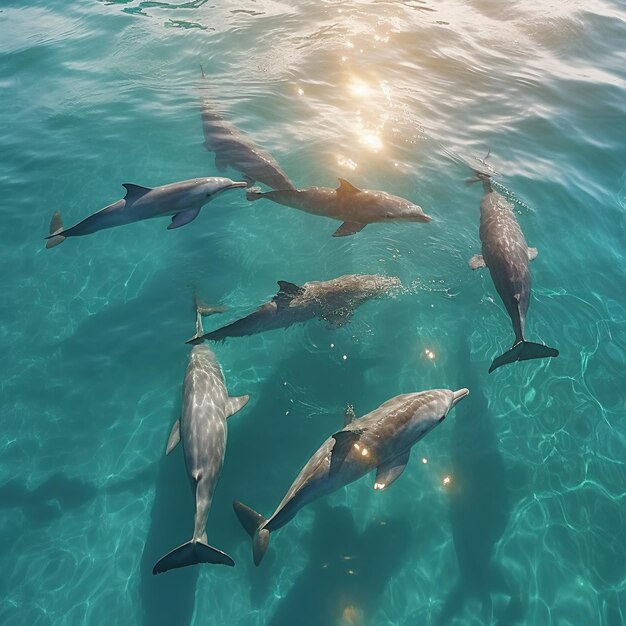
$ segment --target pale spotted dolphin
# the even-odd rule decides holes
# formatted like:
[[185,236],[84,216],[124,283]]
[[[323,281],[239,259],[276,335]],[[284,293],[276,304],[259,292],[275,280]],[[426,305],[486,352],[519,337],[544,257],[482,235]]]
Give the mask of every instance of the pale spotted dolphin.
[[[452,407],[469,394],[466,388],[455,391],[441,389],[406,394],[394,397],[367,415],[349,422],[344,428],[327,439],[304,466],[272,515],[267,519],[252,509],[238,501],[234,502],[234,510],[244,528],[252,538],[254,563],[258,565],[267,550],[270,532],[277,530],[289,522],[305,505],[338,489],[362,477],[373,469],[377,470],[374,486],[374,490],[382,490],[394,482],[403,472],[409,459],[412,446],[445,419]],[[346,421],[350,419],[350,411],[346,411]]]
[[[234,562],[229,555],[207,543],[206,525],[213,496],[223,464],[227,437],[226,419],[246,405],[250,396],[229,397],[220,365],[212,351],[205,344],[193,347],[190,355],[183,386],[182,416],[174,424],[167,445],[166,454],[170,453],[177,444],[182,441],[186,468],[195,496],[195,515],[193,536],[190,541],[174,549],[159,560],[153,568],[153,574],[159,574],[172,569],[200,563],[220,564],[233,566]],[[196,327],[201,331],[201,310],[197,310]]]
[[59,211],[53,215],[50,226],[50,234],[47,238],[46,248],[50,248],[62,243],[67,237],[84,236],[105,229],[163,216],[173,216],[167,230],[178,228],[191,222],[197,217],[202,207],[224,191],[248,186],[244,181],[238,182],[225,178],[197,178],[173,183],[153,188],[128,183],[122,184],[126,189],[125,197],[93,214],[72,227],[64,229]]
[[493,190],[490,177],[486,172],[475,171],[476,178],[468,181],[469,183],[481,181],[483,186],[483,196],[480,203],[480,237],[482,245],[482,255],[476,255],[470,259],[469,264],[472,269],[488,268],[495,287],[507,310],[512,322],[515,338],[512,348],[494,360],[489,369],[490,373],[499,367],[516,361],[559,356],[558,350],[544,345],[526,341],[524,335],[525,319],[529,304],[531,289],[531,280],[528,263],[537,256],[537,249],[528,247],[524,236],[513,212],[512,207],[502,195]]
[[196,343],[206,340],[219,341],[229,337],[246,336],[289,326],[315,318],[326,321],[330,328],[337,328],[349,323],[354,310],[367,300],[396,294],[402,286],[399,278],[376,275],[345,275],[328,281],[315,281],[307,282],[300,286],[284,281],[278,281],[279,290],[272,300],[262,305],[247,316],[216,330],[203,334],[198,333],[187,343]]
[[334,219],[344,222],[332,235],[338,237],[353,235],[369,224],[380,222],[428,222],[432,220],[420,207],[403,198],[380,191],[359,189],[344,179],[339,178],[339,187],[335,189],[322,187],[262,192],[252,189],[247,192],[246,197],[251,201],[265,199],[309,213]]

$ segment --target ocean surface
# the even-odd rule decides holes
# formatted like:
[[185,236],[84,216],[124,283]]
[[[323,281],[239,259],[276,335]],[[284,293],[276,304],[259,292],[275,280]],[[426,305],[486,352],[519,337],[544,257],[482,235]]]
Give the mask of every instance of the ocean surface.
[[[373,626],[456,625],[620,626],[626,623],[626,11],[623,0],[513,1],[480,0],[163,2],[139,0],[65,2],[1,0],[0,7],[0,174],[2,237],[0,252],[0,624],[15,625]],[[232,555],[237,567],[199,566],[152,576],[155,560],[191,537],[194,505],[180,448],[165,458],[166,439],[180,410],[182,383],[194,328],[193,294],[230,310],[205,320],[206,331],[235,320],[274,296],[278,279],[300,284],[350,273],[377,273],[400,277],[406,289],[398,296],[365,303],[346,326],[333,330],[321,321],[214,344],[231,395],[250,394],[250,404],[230,419],[226,459],[208,523],[209,542]],[[191,225],[168,232],[168,218],[112,229],[43,249],[50,219],[57,208],[68,226],[123,196],[122,182],[152,186],[219,173],[204,146],[198,102],[209,96],[226,118],[273,155],[297,186],[335,186],[339,176],[362,188],[380,189],[408,198],[433,217],[431,224],[373,224],[351,238],[330,237],[340,223],[263,201],[252,204],[237,189],[209,203]],[[250,542],[231,509],[237,499],[268,515],[321,441],[342,427],[347,402],[362,416],[399,393],[462,386],[472,391],[438,428],[416,445],[406,472],[385,492],[373,492],[373,474],[305,508],[273,538],[261,567],[252,564]],[[466,261],[481,250],[478,235],[480,185],[466,186],[473,164],[487,155],[497,189],[511,201],[529,245],[538,247],[526,336],[560,349],[560,357],[508,365],[488,375],[490,362],[513,343],[511,323],[486,271],[471,272]]]

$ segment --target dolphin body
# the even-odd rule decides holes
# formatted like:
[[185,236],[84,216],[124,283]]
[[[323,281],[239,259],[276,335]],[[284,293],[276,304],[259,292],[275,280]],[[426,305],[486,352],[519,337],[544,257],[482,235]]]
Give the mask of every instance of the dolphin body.
[[51,248],[63,242],[67,237],[84,236],[105,229],[163,216],[173,216],[167,230],[178,228],[192,222],[198,215],[201,208],[219,194],[228,190],[248,186],[245,182],[237,182],[227,178],[198,178],[173,183],[153,188],[128,183],[122,184],[126,189],[125,197],[93,214],[72,227],[64,229],[61,219],[60,212],[56,211],[52,218],[50,226],[50,234],[47,238],[46,248]]
[[[206,525],[213,496],[223,464],[227,435],[226,419],[246,405],[250,396],[229,397],[221,368],[213,352],[205,344],[192,348],[184,380],[181,418],[174,423],[167,445],[166,454],[170,453],[182,439],[186,468],[195,496],[196,505],[193,536],[190,541],[174,549],[159,560],[153,568],[153,574],[159,574],[172,569],[200,563],[220,564],[233,566],[234,562],[230,556],[207,543]],[[199,311],[196,324],[201,325]]]
[[355,309],[367,300],[395,293],[401,288],[401,281],[396,277],[389,277],[378,275],[345,275],[331,280],[307,282],[300,286],[284,281],[278,281],[279,290],[272,300],[262,305],[249,315],[219,329],[203,334],[199,332],[187,343],[198,343],[205,340],[219,341],[228,337],[245,336],[276,329],[283,328],[315,318],[325,320],[331,328],[341,327],[350,321],[351,316]]
[[531,279],[528,265],[537,255],[537,248],[529,248],[511,207],[504,197],[493,190],[489,174],[476,171],[476,178],[467,182],[482,182],[484,192],[480,204],[480,237],[482,245],[482,255],[476,255],[470,259],[469,264],[472,269],[488,268],[494,285],[510,316],[515,336],[513,347],[495,359],[489,369],[489,374],[500,366],[517,361],[559,356],[558,350],[544,345],[526,341],[524,337],[525,319],[529,304],[531,288]]
[[316,215],[332,218],[344,222],[332,235],[336,237],[353,235],[363,229],[367,224],[379,222],[428,222],[432,220],[420,207],[403,198],[380,191],[359,189],[344,179],[339,178],[339,187],[336,189],[321,187],[263,192],[256,190],[247,191],[246,197],[250,202],[263,198]]
[[270,533],[282,527],[292,519],[302,507],[358,479],[372,470],[377,469],[374,485],[375,491],[385,489],[401,475],[407,464],[412,446],[444,419],[453,406],[468,394],[465,388],[455,392],[444,389],[433,390],[396,396],[365,416],[351,422],[327,439],[305,465],[272,515],[267,519],[241,502],[234,502],[234,509],[243,527],[252,538],[254,563],[258,566],[268,547]]
[[215,166],[221,172],[225,171],[228,166],[244,175],[250,186],[258,181],[274,189],[294,189],[294,186],[276,160],[266,151],[244,135],[230,122],[225,119],[215,108],[209,99],[203,98],[201,102],[201,117],[206,149],[215,153]]

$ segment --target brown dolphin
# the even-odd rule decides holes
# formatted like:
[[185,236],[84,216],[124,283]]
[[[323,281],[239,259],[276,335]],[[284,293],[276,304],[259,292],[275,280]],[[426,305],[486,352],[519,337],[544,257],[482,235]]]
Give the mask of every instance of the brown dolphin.
[[432,219],[418,206],[403,198],[380,191],[359,189],[344,179],[339,178],[339,188],[314,187],[301,189],[281,190],[262,192],[255,190],[249,190],[246,195],[248,200],[255,201],[262,198],[309,213],[342,221],[342,225],[332,235],[337,237],[352,235],[363,229],[367,224],[379,222],[428,222]]

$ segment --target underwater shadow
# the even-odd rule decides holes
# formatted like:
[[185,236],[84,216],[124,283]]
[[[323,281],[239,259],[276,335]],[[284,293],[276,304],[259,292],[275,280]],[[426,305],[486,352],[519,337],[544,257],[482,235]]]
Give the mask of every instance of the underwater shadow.
[[[482,623],[509,626],[520,623],[526,614],[520,596],[520,590],[515,588],[501,566],[493,560],[495,546],[501,538],[509,521],[512,508],[510,490],[507,486],[507,472],[498,449],[498,440],[479,373],[471,361],[469,343],[465,334],[459,342],[458,362],[463,384],[471,390],[470,395],[455,410],[450,451],[454,483],[449,492],[450,516],[454,545],[459,567],[459,579],[445,601],[441,614],[436,622],[437,626],[448,626],[457,618],[461,619],[463,610],[471,599],[477,599],[482,605]],[[498,595],[498,605],[494,611],[493,603]]]
[[[173,254],[167,266],[160,268],[143,283],[135,296],[126,300],[116,298],[93,314],[85,314],[71,335],[60,341],[51,337],[49,349],[52,353],[60,348],[57,367],[64,380],[85,381],[85,372],[89,372],[89,394],[80,386],[77,391],[68,386],[49,390],[50,400],[77,407],[65,419],[78,422],[81,434],[100,427],[84,419],[84,415],[93,410],[93,395],[109,399],[112,390],[126,397],[129,404],[162,381],[167,380],[170,372],[169,363],[190,351],[185,341],[192,336],[195,316],[194,292],[206,293],[211,304],[219,304],[233,285],[226,271],[217,274],[201,271],[206,267],[223,266],[227,259],[219,249],[189,248],[183,255]],[[205,275],[211,276],[211,289],[205,288]]]
[[185,626],[191,623],[195,604],[196,583],[200,572],[200,567],[189,567],[173,570],[164,575],[153,576],[152,569],[159,558],[181,543],[178,539],[188,538],[191,513],[194,509],[193,495],[185,475],[181,447],[179,446],[168,456],[163,455],[158,464],[154,500],[151,512],[151,522],[140,563],[140,575],[139,590],[143,612],[142,623],[146,626]]
[[[262,383],[250,388],[231,379],[226,381],[230,395],[250,393],[250,402],[242,411],[228,420],[228,441],[225,460],[215,500],[215,516],[212,509],[211,518],[235,541],[249,543],[249,538],[233,515],[232,500],[240,500],[262,513],[271,513],[304,465],[326,438],[343,427],[343,412],[347,403],[361,400],[351,390],[363,388],[363,369],[370,364],[367,358],[355,358],[351,367],[345,367],[340,360],[330,360],[326,351],[313,352],[303,351],[300,347],[299,329],[290,329],[279,333],[289,332],[297,342],[279,344],[280,350],[272,351],[270,358],[280,355]],[[226,513],[217,505],[223,494],[230,494]],[[219,358],[220,344],[212,346]],[[320,327],[320,336],[329,331]]]
[[153,472],[150,467],[139,472],[129,479],[108,483],[102,488],[88,482],[73,478],[69,478],[61,473],[56,473],[34,488],[28,488],[21,479],[12,479],[0,485],[0,509],[7,509],[19,508],[27,519],[33,526],[38,527],[48,524],[60,517],[86,504],[104,494],[117,494],[127,492],[138,494],[144,490],[152,478]]
[[71,510],[76,509],[92,500],[98,495],[95,489],[83,481],[75,479],[71,479],[60,473],[56,473],[33,489],[29,489],[21,479],[11,479],[0,486],[0,509],[6,509],[19,508],[30,523],[37,527],[47,524]]
[[374,626],[373,620],[388,583],[410,552],[411,528],[407,520],[394,518],[372,521],[362,533],[358,532],[350,509],[344,506],[332,507],[323,501],[316,506],[314,522],[303,547],[310,556],[306,566],[287,594],[279,604],[267,626],[315,626],[335,624],[357,624]]
[[[283,341],[267,352],[269,358],[275,360],[271,371],[264,376],[263,382],[250,388],[227,377],[227,386],[231,395],[250,393],[250,402],[242,411],[228,420],[228,441],[224,465],[212,507],[209,522],[212,534],[219,538],[219,546],[234,556],[235,546],[244,546],[243,557],[235,557],[237,568],[244,568],[252,606],[261,610],[273,595],[285,556],[281,549],[282,532],[271,542],[261,567],[253,567],[250,539],[235,516],[232,505],[234,500],[240,500],[263,514],[271,514],[305,463],[326,438],[343,427],[344,409],[347,402],[354,401],[360,406],[362,401],[352,390],[363,388],[363,371],[371,365],[369,357],[356,357],[349,368],[342,361],[329,359],[326,351],[312,352],[301,349],[298,328],[277,333],[290,333],[299,342]],[[219,359],[220,344],[213,346]],[[319,336],[329,332],[321,326]]]

